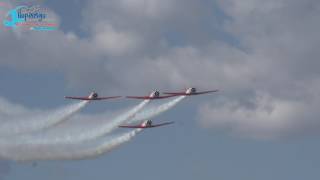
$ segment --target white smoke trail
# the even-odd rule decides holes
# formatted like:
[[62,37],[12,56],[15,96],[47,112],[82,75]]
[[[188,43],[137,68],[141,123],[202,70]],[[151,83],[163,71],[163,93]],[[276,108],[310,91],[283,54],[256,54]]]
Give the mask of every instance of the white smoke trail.
[[[125,122],[140,121],[143,119],[151,118],[172,108],[185,98],[184,95],[173,100],[144,112],[139,114],[139,111],[149,103],[149,100],[145,100],[128,112],[120,116],[109,123],[103,124],[97,128],[93,128],[80,134],[69,134],[65,136],[54,138],[39,138],[37,139],[30,137],[26,140],[23,136],[19,141],[0,142],[0,157],[21,161],[28,160],[61,160],[84,159],[98,156],[109,151],[123,143],[128,141],[142,130],[136,130],[107,141],[106,140],[95,142],[87,141],[90,140],[94,140],[110,132],[119,125]],[[86,140],[87,146],[82,147],[84,140]]]
[[28,112],[27,108],[24,107],[20,105],[14,104],[5,99],[6,98],[0,97],[0,115],[3,116],[7,116],[20,114],[24,114]]
[[128,121],[127,121],[128,123],[135,122],[140,122],[147,119],[150,119],[166,111],[171,109],[172,108],[185,98],[187,96],[179,96],[173,100],[161,105],[157,107],[154,107],[150,109],[147,109],[141,112],[136,114],[136,116]]
[[100,140],[90,144],[83,147],[83,144],[75,144],[69,145],[65,147],[61,146],[46,146],[48,145],[37,146],[25,144],[26,145],[4,147],[0,152],[0,157],[6,159],[20,161],[48,160],[73,160],[93,158],[101,155],[108,152],[126,142],[130,140],[143,129],[136,129],[132,131],[118,136],[111,139],[109,137],[108,139],[104,138]]
[[109,133],[115,129],[120,125],[125,122],[135,117],[136,113],[137,113],[143,109],[150,101],[151,100],[145,100],[133,108],[129,111],[117,117],[109,122],[105,123],[102,124],[94,128],[92,128],[88,130],[84,130],[83,132],[75,134],[73,133],[67,133],[61,136],[59,136],[48,138],[30,135],[25,135],[20,137],[16,137],[0,141],[0,147],[1,145],[5,145],[16,144],[14,145],[29,143],[27,144],[32,144],[36,145],[43,144],[43,145],[48,144],[58,145],[65,144],[76,144],[83,141],[93,140],[103,136],[108,133]]
[[86,106],[90,101],[83,101],[68,106],[57,109],[55,112],[50,111],[46,112],[41,112],[27,113],[23,113],[16,115],[12,115],[1,118],[7,118],[7,120],[1,122],[0,131],[0,136],[12,136],[38,131],[57,125],[62,122],[68,119],[73,115],[78,112]]
[[157,107],[154,107],[150,109],[140,112],[139,111],[148,104],[150,100],[145,100],[135,107],[130,111],[116,118],[110,122],[102,124],[98,127],[93,128],[89,130],[85,130],[81,133],[71,133],[57,137],[45,138],[41,137],[27,136],[22,137],[18,139],[13,139],[9,141],[18,144],[23,144],[26,142],[37,145],[38,144],[71,144],[100,137],[110,132],[119,126],[120,124],[134,122],[140,122],[144,120],[152,118],[172,108],[185,98],[187,96],[180,96],[172,100]]

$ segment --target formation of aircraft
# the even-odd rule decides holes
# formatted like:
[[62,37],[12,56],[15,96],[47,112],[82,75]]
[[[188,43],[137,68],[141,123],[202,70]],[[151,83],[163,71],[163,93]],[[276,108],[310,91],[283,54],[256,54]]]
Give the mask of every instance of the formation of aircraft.
[[[186,96],[199,95],[211,93],[218,92],[218,90],[213,90],[197,92],[196,88],[192,87],[188,88],[184,91],[178,92],[166,92],[162,93],[167,95],[161,96],[159,91],[154,91],[148,96],[126,96],[126,98],[137,99],[151,100],[162,99],[179,96]],[[69,96],[65,96],[66,99],[84,100],[88,101],[95,100],[105,100],[119,98],[123,96],[113,96],[99,97],[97,93],[93,91],[89,94],[90,95],[85,97]],[[173,122],[166,122],[158,124],[153,124],[152,120],[148,120],[138,125],[122,125],[118,127],[123,128],[152,128],[169,125],[175,123]]]

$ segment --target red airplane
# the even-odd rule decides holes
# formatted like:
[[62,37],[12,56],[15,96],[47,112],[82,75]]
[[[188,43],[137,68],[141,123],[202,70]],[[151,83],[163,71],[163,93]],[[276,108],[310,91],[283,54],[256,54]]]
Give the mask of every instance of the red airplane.
[[98,93],[94,92],[91,92],[89,96],[85,97],[81,97],[65,96],[66,99],[85,100],[104,100],[118,98],[122,96],[116,96],[102,97],[98,97]]
[[196,88],[191,87],[193,88],[189,88],[184,92],[166,92],[162,93],[165,94],[177,96],[185,96],[198,95],[210,93],[216,92],[219,90],[213,90],[207,91],[197,92]]
[[152,100],[157,99],[162,99],[172,97],[177,95],[160,96],[160,95],[159,91],[154,91],[148,96],[126,96],[127,98],[140,99],[148,99]]
[[146,121],[139,125],[134,125],[132,126],[128,125],[124,125],[118,126],[121,128],[152,128],[168,125],[175,123],[173,122],[167,122],[159,124],[157,124],[153,125],[151,120],[147,120],[149,121]]

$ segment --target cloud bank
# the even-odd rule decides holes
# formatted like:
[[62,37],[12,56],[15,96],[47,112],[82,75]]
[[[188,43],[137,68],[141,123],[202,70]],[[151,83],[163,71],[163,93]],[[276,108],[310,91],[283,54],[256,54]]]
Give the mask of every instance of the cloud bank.
[[105,1],[100,0],[87,3],[83,10],[80,25],[86,30],[87,36],[80,36],[75,32],[23,32],[19,35],[9,30],[0,31],[0,53],[3,54],[0,60],[0,67],[37,72],[42,71],[64,73],[69,88],[78,88],[93,87],[110,92],[128,93],[145,91],[147,89],[176,89],[188,86],[195,86],[201,88],[218,88],[223,90],[217,98],[213,98],[198,107],[199,111],[198,119],[201,125],[212,128],[223,128],[227,131],[245,136],[269,138],[287,136],[294,134],[312,134],[317,132],[319,124],[317,107],[320,101],[319,94],[319,53],[318,48],[320,41],[318,34],[320,27],[318,20],[320,13],[320,3],[315,0],[272,0],[268,1],[256,0],[239,1],[235,0],[199,1],[183,0],[153,0],[149,1],[139,0],[117,0]]

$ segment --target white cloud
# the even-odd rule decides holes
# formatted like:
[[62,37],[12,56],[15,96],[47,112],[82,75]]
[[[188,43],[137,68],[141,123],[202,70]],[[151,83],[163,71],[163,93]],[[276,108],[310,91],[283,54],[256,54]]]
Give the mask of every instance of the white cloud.
[[[319,62],[317,58],[320,54],[314,47],[318,46],[320,39],[315,34],[320,28],[314,17],[319,16],[320,14],[318,10],[320,5],[317,1],[289,1],[285,0],[279,1],[266,1],[252,0],[244,1],[229,0],[225,1],[219,1],[221,7],[230,19],[225,22],[225,27],[227,31],[231,33],[240,40],[241,45],[247,53],[245,59],[247,69],[249,73],[247,78],[252,79],[248,83],[244,82],[250,94],[243,100],[239,95],[235,96],[227,96],[226,100],[217,106],[209,103],[199,110],[202,121],[206,125],[211,127],[222,126],[233,131],[247,136],[262,137],[275,137],[294,134],[315,133],[320,124],[317,117],[320,115],[317,109],[319,102],[318,86],[320,71],[315,67],[319,67]],[[248,108],[245,104],[253,100],[254,99],[253,108]],[[242,72],[237,69],[231,68],[236,75]],[[264,101],[265,98],[259,98],[262,92],[262,97],[268,96],[269,101]],[[240,89],[235,87],[234,91],[236,92]],[[271,112],[266,106],[271,106]]]
[[[206,104],[200,108],[200,116],[203,125],[209,127],[229,129],[232,132],[236,134],[240,134],[257,138],[265,138],[267,139],[282,136],[288,133],[293,133],[305,128],[310,122],[307,118],[306,111],[309,105],[298,101],[277,99],[265,94],[261,94],[252,99],[250,99],[253,106],[247,106],[236,101],[228,100],[217,101],[220,103]],[[299,122],[305,121],[303,127]]]
[[138,36],[130,32],[121,32],[114,29],[111,25],[103,24],[104,25],[100,24],[96,26],[96,33],[94,33],[94,35],[93,40],[99,50],[106,53],[106,54],[111,56],[122,55],[127,54],[133,51],[137,48],[141,46],[140,44],[140,40]]
[[[223,126],[231,127],[232,131],[255,137],[280,136],[308,129],[313,133],[320,124],[317,120],[318,112],[316,107],[319,103],[320,62],[318,58],[320,53],[317,49],[320,43],[318,34],[320,27],[318,22],[320,3],[315,0],[300,1],[296,0],[272,0],[268,1],[256,0],[218,0],[219,8],[227,17],[214,12],[214,4],[210,1],[173,1],[116,0],[112,1],[91,1],[83,12],[83,25],[88,31],[88,37],[79,37],[71,32],[65,33],[60,31],[50,32],[27,32],[19,37],[9,31],[0,31],[0,51],[2,55],[0,66],[8,66],[12,68],[34,71],[56,71],[65,74],[69,87],[97,87],[101,90],[120,93],[139,92],[155,89],[176,89],[188,86],[196,86],[200,88],[218,88],[223,91],[218,95],[225,99],[220,107],[215,105],[214,100],[207,102],[200,111],[201,122],[210,127]],[[230,37],[238,42],[236,46],[228,39]],[[216,119],[227,121],[227,125]],[[265,106],[272,107],[271,113]],[[228,37],[218,37],[225,33]],[[247,108],[250,103],[253,107]],[[262,122],[260,126],[257,122]]]
[[127,12],[131,14],[141,16],[144,18],[149,18],[153,19],[162,18],[167,16],[171,14],[176,10],[175,7],[176,0],[161,0],[163,1],[155,0],[120,0],[120,6]]

